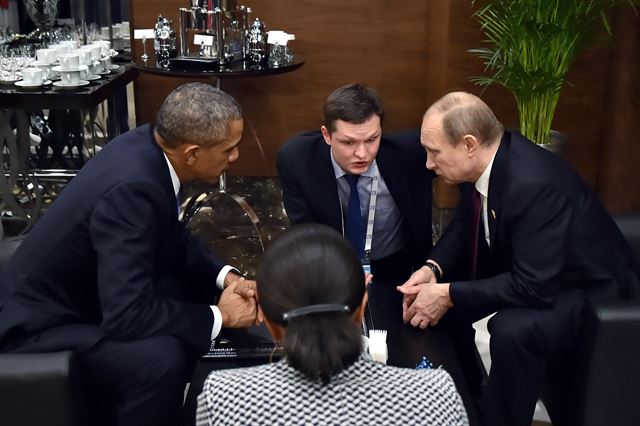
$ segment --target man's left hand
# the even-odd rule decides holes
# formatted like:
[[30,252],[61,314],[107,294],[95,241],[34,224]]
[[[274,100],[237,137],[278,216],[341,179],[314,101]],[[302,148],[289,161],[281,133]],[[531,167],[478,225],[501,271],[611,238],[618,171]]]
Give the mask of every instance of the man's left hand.
[[444,315],[453,305],[449,293],[449,284],[443,284],[428,283],[410,287],[401,286],[397,289],[402,292],[405,296],[415,296],[415,298],[411,303],[403,314],[404,323],[409,322],[414,326],[423,329],[430,325],[435,326]]
[[[245,298],[254,298],[257,304],[258,303],[257,296],[257,285],[255,280],[247,280],[243,277],[239,276],[232,272],[229,272],[225,278],[225,288],[232,283],[238,282],[234,289],[234,293],[235,293]],[[263,322],[263,318],[262,313],[260,309],[258,309],[255,324],[258,325]]]

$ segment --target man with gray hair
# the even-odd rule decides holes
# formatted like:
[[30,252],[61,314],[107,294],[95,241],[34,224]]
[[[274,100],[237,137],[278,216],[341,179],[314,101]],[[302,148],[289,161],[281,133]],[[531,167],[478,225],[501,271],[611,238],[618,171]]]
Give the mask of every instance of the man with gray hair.
[[[19,247],[0,277],[0,352],[41,352],[73,350],[77,353],[90,389],[97,390],[100,403],[111,402],[116,409],[111,425],[178,425],[185,383],[189,380],[195,360],[207,350],[222,327],[244,327],[256,321],[257,311],[254,295],[254,282],[244,281],[234,270],[204,248],[178,220],[178,192],[182,184],[194,181],[214,183],[229,164],[237,159],[243,124],[241,108],[234,99],[214,87],[200,83],[190,83],[177,88],[165,100],[159,111],[155,128],[146,124],[116,138],[89,162],[67,186]],[[215,296],[220,296],[217,306],[213,305]]]
[[456,92],[444,96],[428,109],[424,116],[421,131],[421,142],[428,154],[426,167],[451,183],[459,184],[460,200],[454,217],[426,261],[427,265],[414,273],[399,289],[404,295],[403,311],[405,321],[422,328],[452,319],[463,320],[469,328],[472,322],[496,312],[489,322],[492,363],[483,402],[482,424],[496,426],[529,426],[548,362],[556,358],[569,359],[577,353],[585,303],[620,298],[639,298],[640,290],[636,265],[630,250],[616,225],[586,184],[556,155],[530,142],[517,132],[505,131],[489,107],[477,97],[468,93]]

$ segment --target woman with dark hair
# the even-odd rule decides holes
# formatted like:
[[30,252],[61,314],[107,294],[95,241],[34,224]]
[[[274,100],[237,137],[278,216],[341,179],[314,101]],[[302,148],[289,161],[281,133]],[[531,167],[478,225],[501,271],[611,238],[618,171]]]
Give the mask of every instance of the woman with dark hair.
[[417,370],[390,367],[373,361],[362,349],[361,321],[367,298],[362,267],[349,243],[336,231],[325,225],[309,224],[295,226],[281,235],[265,252],[257,273],[257,291],[265,322],[274,339],[284,347],[285,357],[280,362],[249,368],[215,371],[208,376],[198,400],[197,422],[198,426],[230,424],[384,424],[467,425],[468,421],[461,399],[450,376],[443,369]]

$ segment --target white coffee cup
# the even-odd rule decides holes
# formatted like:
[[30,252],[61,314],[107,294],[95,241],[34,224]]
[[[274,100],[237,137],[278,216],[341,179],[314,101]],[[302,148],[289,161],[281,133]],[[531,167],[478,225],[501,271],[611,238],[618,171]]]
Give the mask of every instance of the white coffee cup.
[[100,59],[101,53],[101,49],[100,45],[92,44],[94,45],[90,45],[92,59],[96,60],[96,61]]
[[60,73],[61,81],[66,85],[77,85],[80,81],[80,76],[81,72],[79,71],[60,71]]
[[94,42],[93,41],[93,45],[96,45],[101,47],[102,54],[108,55],[110,51],[111,47],[111,42],[107,40],[99,40]]
[[37,61],[43,64],[50,64],[54,62],[57,58],[57,51],[58,50],[49,48],[50,49],[37,49],[36,52]]
[[79,49],[73,52],[79,56],[79,65],[87,65],[87,66],[91,64],[91,59],[92,57],[91,50],[87,49]]
[[52,73],[50,65],[38,62],[35,62],[32,66],[42,70],[43,74],[43,80],[47,80]]
[[78,46],[78,42],[74,40],[62,40],[64,41],[60,41],[58,44],[62,45],[66,45],[71,47],[71,50],[73,50],[77,48]]
[[70,45],[68,45],[57,43],[59,44],[50,45],[50,48],[58,50],[57,51],[57,55],[58,57],[63,54],[67,54],[71,52],[72,48]]
[[79,67],[79,56],[77,53],[71,54],[64,54],[59,56],[60,66],[61,70],[77,70]]
[[26,85],[30,85],[34,86],[37,85],[41,85],[44,81],[44,71],[39,68],[24,68],[22,71],[23,80]]

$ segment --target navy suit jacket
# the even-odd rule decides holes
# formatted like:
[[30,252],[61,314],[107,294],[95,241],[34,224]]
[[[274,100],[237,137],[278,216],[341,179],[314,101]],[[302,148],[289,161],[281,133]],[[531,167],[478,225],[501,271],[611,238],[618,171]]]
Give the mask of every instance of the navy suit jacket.
[[[482,266],[482,277],[474,281],[456,281],[451,284],[450,293],[454,305],[463,309],[481,306],[492,312],[504,307],[515,306],[543,307],[552,305],[559,291],[575,290],[585,298],[590,300],[639,297],[640,291],[635,264],[629,248],[614,222],[586,184],[556,155],[530,142],[517,133],[506,131],[502,139],[491,170],[488,200],[488,218],[491,244]],[[451,223],[429,256],[443,267],[447,279],[469,279],[471,251],[472,219],[471,194],[473,183],[460,184],[460,200]]]
[[[341,212],[337,185],[330,155],[330,147],[325,142],[320,131],[313,131],[296,136],[285,143],[278,154],[277,167],[282,186],[284,203],[287,214],[292,223],[322,223],[334,228],[343,234]],[[389,135],[383,135],[376,159],[380,173],[402,215],[412,257],[411,262],[414,267],[423,264],[427,253],[432,245],[431,220],[432,216],[432,172],[426,169],[426,154],[420,143],[419,131],[413,130]]]
[[[224,263],[207,252],[177,219],[177,204],[166,160],[158,144],[154,141],[151,126],[146,125],[126,133],[107,144],[69,183],[22,243],[0,277],[0,348],[30,341],[44,351],[70,348],[80,350],[88,349],[102,338],[127,341],[160,335],[173,335],[192,350],[202,354],[208,347],[214,317],[209,307],[216,293],[215,279]],[[196,300],[204,294],[209,298]]]

